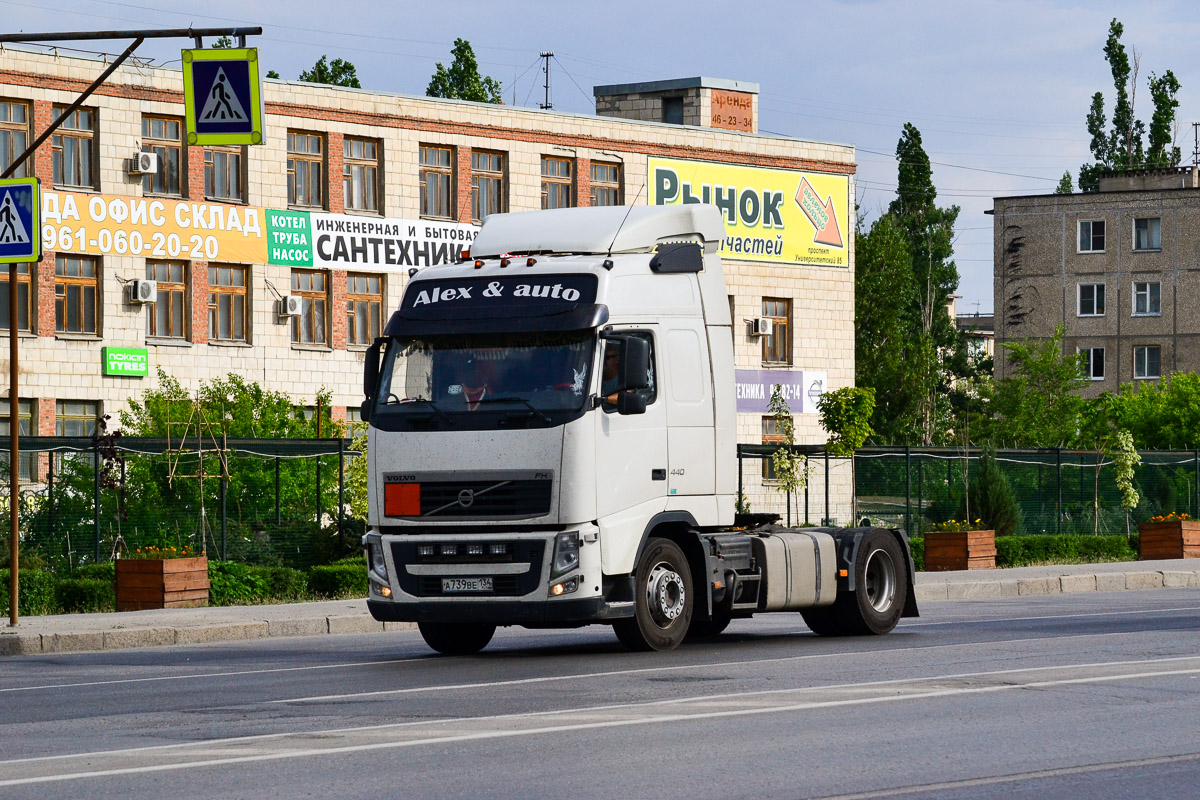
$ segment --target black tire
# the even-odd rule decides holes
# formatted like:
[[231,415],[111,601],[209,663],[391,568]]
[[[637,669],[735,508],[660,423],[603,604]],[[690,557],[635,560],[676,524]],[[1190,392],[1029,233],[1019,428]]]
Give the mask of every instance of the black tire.
[[691,623],[686,634],[687,640],[704,639],[715,637],[722,633],[728,626],[732,619],[732,611],[728,608],[721,605],[713,609],[712,619],[706,620],[693,616]]
[[483,623],[443,623],[419,622],[418,626],[421,634],[427,644],[436,651],[448,655],[469,655],[481,651],[491,641],[497,626]]
[[875,530],[865,534],[859,546],[854,565],[856,591],[840,593],[832,606],[812,609],[801,612],[806,624],[817,634],[823,636],[880,635],[890,632],[899,621],[909,589],[907,568],[900,544],[891,533]]
[[636,651],[660,651],[674,649],[682,642],[691,624],[694,595],[692,579],[687,559],[678,545],[667,539],[653,538],[648,541],[635,570],[635,614],[633,618],[617,620],[613,627],[618,638],[628,649]]

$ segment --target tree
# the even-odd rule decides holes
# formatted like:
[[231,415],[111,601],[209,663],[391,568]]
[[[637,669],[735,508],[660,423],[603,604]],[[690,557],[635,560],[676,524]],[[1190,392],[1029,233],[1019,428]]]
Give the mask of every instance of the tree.
[[215,49],[232,49],[233,45],[232,39],[228,36],[220,36],[212,46]]
[[1126,384],[1112,397],[1111,407],[1115,426],[1130,432],[1136,446],[1145,449],[1193,449],[1200,446],[1200,375],[1193,373],[1174,373],[1158,382],[1142,382],[1137,385]]
[[946,312],[951,297],[957,289],[959,277],[953,258],[954,225],[960,210],[959,206],[939,207],[935,204],[937,193],[932,181],[931,162],[923,147],[920,130],[906,122],[896,149],[898,168],[897,196],[887,210],[905,231],[916,293],[916,306],[910,309],[911,368],[920,387],[918,398],[919,442],[924,445],[933,444],[937,434],[947,428],[948,404],[938,405],[955,377],[950,365],[966,366],[965,345],[954,321]]
[[441,62],[437,62],[435,72],[430,81],[426,91],[426,96],[502,104],[501,84],[492,77],[480,75],[476,58],[470,43],[465,39],[457,38],[452,49],[453,61],[448,70]]
[[280,79],[280,74],[275,70],[269,70],[266,75],[267,78],[274,79]]
[[[994,448],[985,448],[979,462],[970,493],[974,507],[974,513],[988,529],[994,530],[997,536],[1014,534],[1020,526],[1021,520],[1020,510],[1008,479],[999,468]],[[972,514],[967,513],[968,520]]]
[[856,468],[854,456],[857,449],[863,445],[873,432],[870,423],[874,409],[876,393],[873,387],[844,387],[824,394],[818,400],[820,423],[829,435],[826,445],[829,455],[850,459],[852,474],[852,519],[857,524]]
[[1065,171],[1060,181],[1055,190],[1055,194],[1072,194],[1074,191],[1074,187],[1071,175],[1069,171]]
[[301,72],[298,79],[303,82],[308,82],[355,88],[362,88],[357,77],[355,65],[338,57],[327,63],[327,55],[322,55],[311,70]]
[[1099,188],[1099,175],[1105,171],[1151,167],[1173,167],[1178,165],[1181,157],[1179,149],[1174,147],[1177,101],[1179,82],[1169,69],[1159,78],[1152,72],[1149,77],[1149,87],[1154,110],[1151,120],[1148,151],[1144,140],[1146,125],[1135,117],[1135,102],[1140,56],[1135,48],[1131,57],[1120,40],[1123,33],[1123,25],[1114,17],[1111,21],[1104,49],[1105,58],[1110,67],[1115,96],[1111,126],[1107,129],[1103,93],[1098,92],[1093,95],[1086,123],[1091,138],[1090,149],[1095,162],[1081,165],[1078,184],[1081,192],[1096,192]]
[[1009,377],[995,381],[993,406],[996,417],[990,425],[990,439],[997,444],[1025,447],[1067,447],[1078,439],[1085,402],[1077,392],[1087,384],[1081,354],[1066,354],[1063,349],[1064,327],[1059,324],[1052,339],[1037,341],[1026,340],[1003,344],[1011,364]]
[[[796,508],[799,508],[798,491],[807,485],[808,475],[808,465],[806,456],[795,452],[794,418],[780,385],[776,383],[769,402],[769,410],[776,424],[776,430],[783,439],[783,445],[771,455],[773,472],[780,490],[787,496],[796,500]],[[788,522],[790,526],[790,513]]]

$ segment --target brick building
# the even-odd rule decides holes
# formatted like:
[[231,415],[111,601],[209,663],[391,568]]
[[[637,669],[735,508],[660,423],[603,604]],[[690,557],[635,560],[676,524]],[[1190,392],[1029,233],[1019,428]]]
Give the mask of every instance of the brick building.
[[[97,414],[114,413],[166,372],[188,387],[232,371],[292,396],[298,406],[310,405],[321,386],[332,392],[335,419],[357,417],[364,351],[399,300],[410,270],[452,259],[488,213],[576,205],[710,201],[727,213],[726,272],[735,323],[741,441],[758,443],[770,434],[762,393],[774,381],[789,384],[801,443],[824,442],[813,402],[820,391],[853,383],[853,148],[757,133],[757,85],[704,78],[596,88],[598,115],[580,115],[280,81],[264,82],[264,145],[245,147],[187,146],[180,71],[125,65],[39,150],[25,172],[42,179],[44,258],[20,275],[21,411],[38,434],[91,432]],[[0,163],[9,164],[101,71],[97,61],[8,48],[0,56]],[[155,153],[158,168],[143,174],[134,166],[138,152]],[[153,302],[135,296],[144,281],[153,281]]]
[[1010,367],[1002,343],[1052,337],[1057,325],[1065,326],[1064,352],[1084,352],[1090,384],[1084,395],[1095,396],[1123,384],[1157,379],[1174,371],[1200,371],[1200,320],[1195,311],[1200,301],[1200,178],[1195,167],[1104,176],[1098,193],[994,198],[994,248],[996,376],[1007,377]]

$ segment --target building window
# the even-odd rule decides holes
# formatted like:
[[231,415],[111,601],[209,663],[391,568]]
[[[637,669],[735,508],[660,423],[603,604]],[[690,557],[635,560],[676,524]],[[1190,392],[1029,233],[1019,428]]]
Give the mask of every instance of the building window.
[[472,220],[480,223],[487,215],[505,212],[504,183],[505,154],[482,151],[472,151]]
[[94,401],[83,401],[61,400],[56,402],[55,433],[59,436],[90,437],[95,435],[99,413],[98,403]]
[[1105,350],[1102,346],[1095,348],[1079,348],[1077,352],[1083,357],[1083,361],[1086,377],[1093,381],[1103,380],[1105,376]]
[[[77,109],[68,116],[52,137],[52,173],[55,186],[86,188],[95,188],[94,128],[95,112],[87,109]],[[55,107],[52,114],[56,120],[61,116],[65,108]]]
[[419,181],[420,185],[419,214],[423,217],[449,219],[453,218],[453,167],[453,156],[452,149],[447,147],[421,146],[419,150]]
[[1134,223],[1134,251],[1161,250],[1161,218],[1135,218]]
[[[30,326],[32,317],[31,300],[32,296],[30,288],[31,282],[31,265],[27,263],[18,263],[17,268],[17,297],[18,331],[32,331]],[[5,274],[8,269],[0,269],[0,330],[8,330],[10,326],[9,315],[9,283]]]
[[1161,316],[1161,284],[1157,282],[1134,282],[1133,287],[1134,301],[1133,316]]
[[147,336],[163,338],[185,338],[185,314],[187,292],[184,275],[185,267],[182,262],[160,262],[146,261],[146,277],[157,282],[157,300],[148,308],[147,323]]
[[1103,252],[1105,248],[1105,222],[1101,220],[1080,220],[1079,225],[1078,251],[1082,253],[1089,252]]
[[618,206],[623,204],[623,200],[621,188],[621,165],[613,163],[592,162],[590,166],[590,202],[592,206]]
[[204,149],[204,162],[205,198],[225,202],[245,202],[244,179],[243,165],[244,161],[244,149],[240,147],[209,147]]
[[346,137],[344,141],[344,166],[343,171],[345,208],[354,211],[377,212],[379,207],[378,197],[379,145],[377,140]]
[[326,273],[318,270],[293,270],[291,274],[291,290],[293,295],[298,295],[302,300],[301,314],[291,319],[291,341],[295,343],[327,345],[328,341],[327,328],[328,286]]
[[772,329],[770,334],[763,337],[762,358],[763,362],[791,364],[790,326],[791,310],[791,301],[787,299],[764,298],[762,302],[762,316],[772,319]]
[[209,341],[226,341],[245,342],[247,338],[246,302],[247,298],[247,268],[242,266],[218,265],[209,265]]
[[541,209],[551,209],[572,207],[572,187],[573,165],[572,159],[542,156],[541,161]]
[[1105,312],[1105,286],[1102,282],[1095,284],[1078,284],[1078,316],[1103,316]]
[[[27,103],[0,100],[0,173],[5,170],[27,149],[29,129],[28,122],[29,116]],[[25,178],[28,174],[28,160],[18,167],[10,177],[15,178]]]
[[324,199],[322,171],[324,158],[324,136],[290,131],[287,134],[287,170],[288,202],[290,206],[314,208],[323,208]]
[[361,408],[351,406],[346,408],[346,435],[351,438],[366,433],[369,426],[367,422],[362,419]]
[[347,341],[349,345],[366,346],[381,335],[382,279],[380,275],[350,273],[347,277]]
[[1161,353],[1161,347],[1152,345],[1134,347],[1134,371],[1133,378],[1138,379],[1155,379],[1160,377]]
[[57,255],[55,263],[55,292],[56,332],[63,333],[96,334],[98,330],[97,323],[99,294],[97,259],[84,256],[69,256]]
[[664,97],[662,100],[662,119],[663,123],[683,125],[683,97]]
[[155,153],[158,157],[158,172],[143,176],[143,193],[150,194],[181,196],[182,139],[181,135],[182,125],[179,119],[143,116],[142,121],[142,152]]
[[[28,399],[18,399],[18,429],[19,437],[24,437],[32,435],[33,425],[32,401]],[[39,455],[35,452],[19,453],[18,459],[19,481],[26,481],[34,480],[35,471],[34,466]],[[0,404],[0,436],[9,436],[11,432],[10,423],[10,417],[11,407],[8,399],[1,399]],[[7,446],[0,455],[0,470],[7,481],[9,466],[9,452]]]
[[[762,445],[786,446],[786,438],[783,434],[779,419],[772,417],[762,417]],[[763,480],[770,481],[777,481],[778,477],[773,458],[769,455],[762,459],[762,467],[761,471]]]

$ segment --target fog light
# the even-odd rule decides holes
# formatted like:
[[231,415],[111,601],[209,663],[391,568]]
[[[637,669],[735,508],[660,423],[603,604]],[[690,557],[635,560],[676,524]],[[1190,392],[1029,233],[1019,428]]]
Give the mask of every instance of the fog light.
[[494,543],[489,546],[490,555],[504,555],[507,551],[507,545],[503,543]]
[[482,544],[468,544],[466,547],[467,555],[483,555],[484,549]]
[[432,545],[418,545],[418,555],[423,556],[433,556],[435,553],[435,547]]
[[442,544],[441,547],[441,555],[457,555],[457,546],[453,544]]
[[550,596],[558,596],[575,592],[579,586],[579,578],[575,577],[565,581],[555,584],[551,587],[549,592]]

